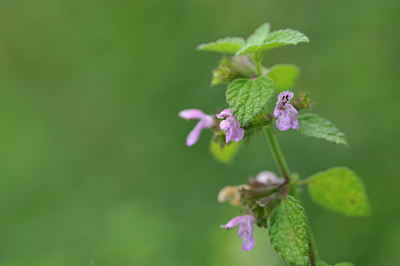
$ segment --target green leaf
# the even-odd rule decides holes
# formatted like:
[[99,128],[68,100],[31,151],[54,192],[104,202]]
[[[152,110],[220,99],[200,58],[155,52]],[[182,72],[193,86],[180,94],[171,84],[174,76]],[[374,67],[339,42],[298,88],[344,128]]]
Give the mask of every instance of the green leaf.
[[303,208],[295,198],[289,195],[274,212],[269,220],[268,232],[270,237],[270,241],[276,251],[284,259],[290,264],[295,265],[309,265],[309,257],[311,252],[309,248],[310,240],[308,233],[308,229],[307,220]]
[[344,167],[335,167],[337,168],[332,168],[324,172],[319,172],[311,177],[308,185],[311,198],[317,203],[325,207],[346,215],[357,216],[362,216],[370,214],[370,209],[364,187],[361,181],[354,172]]
[[226,98],[234,115],[237,116],[239,122],[242,127],[253,118],[263,109],[266,104],[270,99],[275,89],[274,82],[270,78],[264,77],[259,77],[255,79],[237,79],[230,83],[227,90],[226,94]]
[[263,43],[266,39],[270,30],[270,24],[268,23],[264,23],[266,24],[263,24],[251,35],[247,38],[246,44],[259,44]]
[[228,144],[221,143],[214,140],[210,142],[210,151],[211,153],[217,161],[227,164],[230,163],[238,151],[240,147],[240,142],[232,142]]
[[237,55],[244,54],[243,52],[247,50],[249,48],[255,45],[260,45],[264,42],[267,37],[270,30],[270,24],[268,23],[264,23],[266,24],[261,25],[254,33],[247,38],[246,43],[246,44],[239,49],[236,54]]
[[263,43],[249,44],[248,43],[239,50],[237,51],[236,55],[244,54],[252,52],[260,51],[264,51],[283,46],[290,45],[295,45],[301,42],[309,42],[308,37],[301,32],[289,29],[284,29],[286,30],[281,30],[275,31],[269,34],[268,35]]
[[338,144],[348,145],[346,140],[346,136],[340,131],[329,121],[315,114],[309,113],[304,113],[297,116],[299,123],[299,131],[304,135],[326,140]]
[[325,262],[326,261],[319,260],[316,264],[316,266],[331,266],[331,265]]
[[208,44],[202,44],[197,47],[197,50],[213,51],[217,52],[226,53],[236,53],[241,47],[245,45],[245,42],[243,38],[235,37],[225,37],[227,38],[220,39],[214,42],[206,43]]
[[279,93],[285,90],[293,88],[295,82],[299,74],[299,70],[296,66],[292,65],[276,65],[271,68],[266,76],[272,79],[276,86],[278,94]]

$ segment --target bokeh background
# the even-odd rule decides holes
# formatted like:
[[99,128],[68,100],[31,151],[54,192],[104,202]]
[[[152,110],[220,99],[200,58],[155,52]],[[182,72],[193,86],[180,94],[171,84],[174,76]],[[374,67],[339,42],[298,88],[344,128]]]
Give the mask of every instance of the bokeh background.
[[328,262],[351,261],[359,265],[400,265],[399,136],[398,100],[400,95],[398,81],[400,39],[398,30],[400,5],[398,1],[350,0],[305,1],[289,0],[192,0],[106,1],[84,0],[2,0],[0,6],[0,265],[122,265],[285,265],[272,250],[265,230],[256,230],[256,245],[252,251],[244,253],[240,248],[241,242],[235,231],[224,231],[218,227],[238,213],[236,208],[216,202],[217,193],[222,186],[240,184],[263,169],[276,171],[264,135],[258,136],[253,147],[243,147],[231,166],[220,165],[207,153],[211,132],[204,132],[199,142],[191,148],[185,146],[186,135],[195,124],[180,119],[177,115],[181,109],[197,107],[209,113],[224,107],[224,86],[210,87],[211,72],[222,55],[195,51],[196,45],[227,36],[247,36],[264,22],[271,22],[273,29],[289,28],[298,29],[310,37],[312,43],[272,50],[266,54],[265,64],[294,63],[303,70],[295,88],[312,92],[315,103],[314,111],[331,120],[349,137],[350,149],[288,132],[278,136],[291,168],[304,177],[329,167],[346,165],[355,170],[366,185],[373,214],[367,218],[347,218],[314,205],[303,191],[302,198],[315,235],[320,257]]

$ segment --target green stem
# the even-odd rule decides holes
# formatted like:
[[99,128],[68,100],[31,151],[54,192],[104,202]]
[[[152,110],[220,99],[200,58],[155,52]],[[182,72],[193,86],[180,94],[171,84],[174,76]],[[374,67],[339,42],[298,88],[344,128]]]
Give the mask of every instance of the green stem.
[[[266,126],[266,133],[267,139],[269,144],[275,161],[278,167],[280,172],[287,183],[290,189],[289,193],[294,197],[300,202],[298,194],[297,185],[291,178],[291,176],[289,168],[281,150],[278,142],[274,133],[272,129],[272,122]],[[318,260],[318,256],[315,245],[315,241],[310,225],[309,228],[310,242],[309,246],[311,250],[310,261],[310,266],[315,266]]]
[[256,69],[256,75],[258,76],[262,76],[262,61],[264,54],[263,52],[257,52],[253,54],[253,61],[255,65]]
[[262,70],[261,63],[256,63],[256,72],[257,76],[261,76],[262,74]]
[[269,144],[271,148],[274,159],[282,175],[285,179],[290,181],[290,172],[288,166],[284,157],[282,153],[278,142],[273,132],[272,127],[272,123],[270,123],[266,128],[266,134]]
[[309,181],[310,183],[312,179],[311,178],[307,178],[305,179],[304,179],[296,181],[296,184],[299,185],[304,185],[309,183]]

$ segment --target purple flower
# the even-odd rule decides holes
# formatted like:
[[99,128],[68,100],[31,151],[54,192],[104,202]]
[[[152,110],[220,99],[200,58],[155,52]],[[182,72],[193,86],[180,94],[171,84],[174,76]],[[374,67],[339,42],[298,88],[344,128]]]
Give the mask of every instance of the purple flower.
[[290,100],[292,99],[294,94],[289,91],[285,91],[280,93],[278,97],[278,101],[274,110],[274,117],[276,117],[276,124],[279,130],[284,131],[288,130],[290,128],[294,129],[298,129],[299,125],[298,120],[296,116],[298,112],[297,111],[291,104],[289,104]]
[[243,239],[242,245],[242,249],[243,251],[247,251],[252,249],[255,241],[253,235],[252,237],[253,231],[253,227],[251,226],[255,223],[255,219],[253,216],[249,215],[245,215],[243,216],[239,216],[235,217],[229,221],[226,225],[221,225],[221,229],[222,228],[230,229],[239,225],[238,232],[239,237]]
[[220,119],[224,119],[225,118],[226,119],[220,122],[220,129],[226,132],[226,143],[227,143],[231,140],[235,142],[239,141],[243,138],[244,134],[244,129],[241,128],[236,116],[233,115],[231,109],[226,109],[216,116]]
[[186,109],[188,110],[183,110],[179,112],[179,116],[184,119],[188,120],[201,119],[189,134],[186,140],[186,144],[187,146],[191,146],[195,144],[198,140],[202,129],[207,128],[211,128],[214,124],[214,120],[213,116],[205,114],[201,110],[197,109]]
[[267,184],[274,184],[278,185],[282,184],[285,180],[282,178],[277,177],[276,174],[270,171],[261,171],[256,177],[256,181]]

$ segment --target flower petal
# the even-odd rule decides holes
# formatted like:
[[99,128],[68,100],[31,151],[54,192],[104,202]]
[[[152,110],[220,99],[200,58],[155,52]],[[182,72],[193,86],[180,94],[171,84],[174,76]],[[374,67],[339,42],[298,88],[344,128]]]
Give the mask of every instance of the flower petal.
[[219,119],[223,119],[225,117],[232,116],[232,110],[230,109],[226,109],[221,112],[222,113],[217,114],[217,116]]
[[291,121],[290,116],[288,110],[281,110],[281,111],[276,121],[276,125],[279,130],[284,131],[288,130],[291,126]]
[[214,126],[214,117],[210,115],[206,115],[201,118],[201,122],[203,123],[203,128],[210,128]]
[[253,236],[251,235],[248,236],[244,238],[243,237],[242,248],[243,251],[247,251],[251,250],[254,246],[255,241]]
[[230,229],[236,226],[243,221],[246,217],[246,215],[244,216],[237,216],[232,219],[225,225],[222,225],[219,227],[223,228]]
[[220,122],[220,128],[221,130],[226,131],[229,129],[230,123],[226,120],[224,120]]
[[281,92],[278,96],[278,100],[281,101],[287,96],[288,97],[288,101],[290,101],[293,97],[294,96],[293,92],[292,92],[288,90],[286,91]]
[[284,180],[283,178],[278,178],[276,174],[270,171],[262,171],[256,176],[256,180],[261,183],[272,184],[277,184],[285,181]]
[[295,117],[296,118],[292,119],[291,126],[291,128],[295,130],[299,128],[299,123],[297,118]]
[[235,127],[230,127],[228,131],[226,133],[226,143],[227,143],[231,140],[235,142],[237,142],[241,140],[243,138],[244,134],[244,129]]
[[179,112],[179,116],[184,119],[190,120],[195,119],[200,119],[207,115],[199,109],[187,109]]
[[276,105],[276,106],[273,113],[274,117],[278,117],[281,111],[278,107],[278,105]]
[[192,146],[198,141],[201,132],[204,127],[204,126],[202,122],[203,121],[199,121],[189,134],[187,137],[186,141],[186,145],[188,146]]
[[242,222],[240,222],[238,230],[238,233],[239,237],[243,238],[253,233],[253,229],[252,225],[255,220],[254,220],[253,216],[249,215],[245,215],[245,216]]

